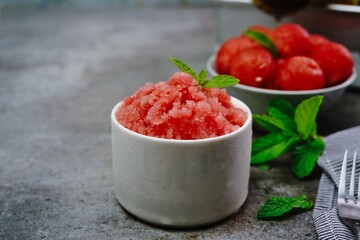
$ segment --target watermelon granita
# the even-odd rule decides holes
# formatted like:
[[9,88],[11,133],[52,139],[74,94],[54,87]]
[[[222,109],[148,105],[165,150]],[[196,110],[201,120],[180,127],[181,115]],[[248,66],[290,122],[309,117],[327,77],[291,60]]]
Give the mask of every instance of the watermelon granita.
[[151,83],[147,83],[131,96],[125,98],[122,104],[115,113],[116,117],[120,124],[131,130],[144,135],[155,137],[170,139],[179,139],[186,140],[210,138],[227,134],[232,132],[241,127],[247,119],[247,115],[244,110],[237,108],[232,105],[230,96],[227,94],[225,89],[201,87],[193,76],[188,73],[182,72],[176,72],[167,82]]

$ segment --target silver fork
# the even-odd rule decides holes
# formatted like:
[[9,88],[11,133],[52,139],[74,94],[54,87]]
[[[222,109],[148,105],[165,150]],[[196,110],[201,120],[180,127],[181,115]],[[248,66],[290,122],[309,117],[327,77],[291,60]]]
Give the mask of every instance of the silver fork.
[[357,238],[360,239],[360,176],[358,179],[358,189],[357,196],[355,196],[355,179],[356,171],[355,173],[356,163],[356,151],[354,152],[352,170],[351,169],[350,185],[349,190],[347,195],[346,192],[346,183],[347,165],[348,151],[346,150],[344,154],[344,158],[343,160],[340,179],[338,193],[338,211],[340,219],[343,223],[353,230]]

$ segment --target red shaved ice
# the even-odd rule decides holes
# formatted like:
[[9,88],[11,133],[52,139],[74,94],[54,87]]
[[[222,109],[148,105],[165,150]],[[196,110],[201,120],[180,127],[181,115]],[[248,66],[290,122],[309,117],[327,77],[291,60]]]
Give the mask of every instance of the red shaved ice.
[[151,83],[147,83],[132,95],[125,98],[122,104],[117,110],[115,114],[118,122],[127,128],[138,133],[149,136],[170,139],[181,139],[185,140],[209,138],[224,135],[233,132],[242,126],[247,118],[247,114],[244,110],[237,108],[232,105],[230,96],[227,94],[225,89],[211,88],[205,88],[198,86],[196,81],[187,73],[177,72],[167,82]]

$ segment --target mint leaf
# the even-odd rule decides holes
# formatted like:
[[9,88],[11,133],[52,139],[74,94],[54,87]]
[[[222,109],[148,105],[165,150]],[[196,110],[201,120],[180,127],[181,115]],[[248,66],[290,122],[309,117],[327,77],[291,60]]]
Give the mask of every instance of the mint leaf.
[[299,141],[298,137],[296,135],[290,136],[286,134],[280,133],[271,133],[253,141],[252,147],[252,151],[251,164],[261,164],[267,162],[276,158],[280,156],[290,149],[293,145]]
[[294,118],[295,111],[295,107],[289,102],[283,99],[274,99],[269,102],[268,110],[270,115],[273,115],[273,110],[275,110],[275,109],[282,112],[282,113],[290,118]]
[[170,57],[168,58],[183,72],[190,74],[195,80],[199,81],[199,77],[191,67],[190,67],[186,64],[180,60],[176,58]]
[[253,114],[253,118],[256,123],[260,126],[272,132],[277,131],[296,132],[296,124],[294,120],[295,107],[291,105],[291,103],[286,101],[282,99],[274,99],[269,102],[268,111],[270,115],[263,115]]
[[265,115],[253,114],[253,118],[256,123],[260,126],[266,129],[271,132],[275,132],[284,131],[288,132],[289,131],[293,131],[293,129],[286,125],[290,125],[286,123],[285,123],[280,119],[271,116]]
[[280,121],[282,126],[282,129],[293,132],[296,132],[296,124],[294,120],[295,107],[289,102],[282,99],[275,99],[269,102],[268,111],[270,116]]
[[309,99],[305,100],[298,105],[295,111],[295,116],[294,116],[297,127],[297,129],[298,133],[302,135],[302,139],[307,139],[314,130],[315,125],[316,125],[315,121],[318,111],[323,99],[323,96],[316,96]]
[[235,85],[235,84],[239,83],[239,80],[236,78],[230,76],[224,75],[218,75],[216,76],[215,76],[204,84],[203,87],[208,88],[216,87],[217,88],[223,88]]
[[313,205],[313,202],[308,200],[307,199],[306,195],[302,195],[296,198],[280,196],[276,196],[269,198],[259,210],[257,214],[257,219],[274,219],[279,218],[306,211],[312,209]]
[[223,88],[235,85],[240,82],[239,81],[238,79],[231,76],[225,75],[219,75],[215,76],[209,80],[205,79],[207,78],[207,73],[205,69],[204,69],[197,75],[195,71],[185,63],[178,59],[177,58],[169,57],[169,58],[181,71],[189,74],[197,81],[198,85],[199,85],[205,88]]
[[262,136],[254,140],[252,144],[252,155],[257,154],[266,149],[274,145],[275,144],[284,140],[288,138],[287,137],[280,133],[269,133],[269,134]]
[[252,39],[260,45],[265,48],[276,58],[278,57],[278,51],[275,45],[271,39],[263,33],[249,29],[246,29],[244,33],[246,36]]
[[207,76],[207,73],[205,69],[203,69],[199,74],[199,80],[198,78],[199,85],[201,85],[205,84]]
[[308,176],[312,171],[316,164],[317,160],[321,154],[324,150],[325,146],[324,142],[321,137],[315,137],[315,138],[308,142],[304,145],[296,147],[293,153],[293,156],[292,169],[294,173],[299,179],[303,179],[303,178]]

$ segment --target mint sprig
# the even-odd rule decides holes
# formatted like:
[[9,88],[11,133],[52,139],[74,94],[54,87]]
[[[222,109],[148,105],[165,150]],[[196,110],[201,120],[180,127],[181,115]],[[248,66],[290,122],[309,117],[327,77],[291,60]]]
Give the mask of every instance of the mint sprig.
[[323,96],[315,96],[300,103],[296,108],[286,101],[281,99],[276,99],[270,102],[268,108],[269,115],[264,115],[254,114],[253,119],[258,125],[269,131],[268,134],[258,138],[253,141],[251,163],[257,165],[267,164],[271,161],[290,151],[292,158],[292,171],[300,180],[310,175],[316,164],[318,158],[325,149],[325,145],[323,139],[317,133],[316,116],[323,100]]
[[274,58],[277,58],[278,56],[278,51],[275,45],[271,39],[267,36],[261,32],[249,29],[248,29],[244,31],[244,34],[248,37],[252,39],[260,45],[265,48],[272,54]]
[[238,79],[231,76],[225,75],[219,75],[215,76],[208,80],[207,79],[207,74],[205,69],[201,70],[202,71],[198,74],[190,67],[185,63],[178,59],[177,58],[169,57],[169,58],[181,71],[189,74],[197,81],[198,85],[199,85],[205,88],[223,88],[235,85],[239,83]]
[[267,220],[276,219],[299,213],[310,210],[313,206],[313,202],[308,200],[306,195],[301,195],[301,196],[293,198],[294,197],[275,196],[268,199],[264,204],[258,211],[257,216],[258,219],[262,219]]

